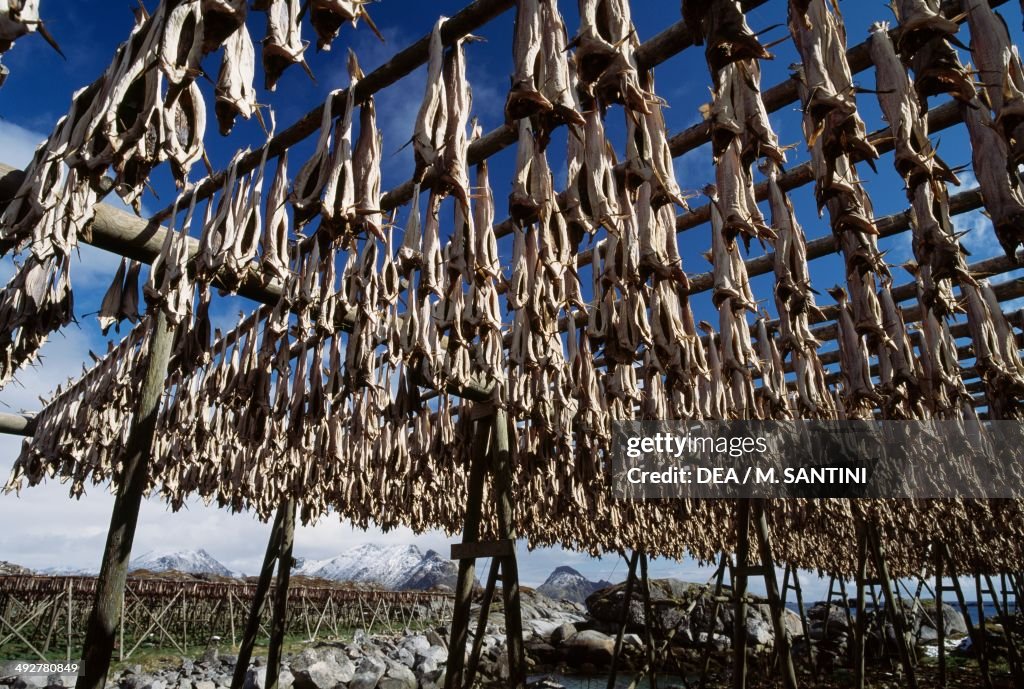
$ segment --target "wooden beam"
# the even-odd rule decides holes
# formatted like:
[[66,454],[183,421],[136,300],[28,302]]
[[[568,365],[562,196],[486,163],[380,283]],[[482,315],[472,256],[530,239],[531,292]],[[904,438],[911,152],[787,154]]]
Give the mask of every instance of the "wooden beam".
[[[475,580],[475,559],[461,559],[459,565],[449,643],[449,654],[445,677],[445,689],[461,689],[462,685],[473,591]],[[482,511],[483,493],[488,464],[488,452],[492,427],[488,418],[474,422],[474,433],[469,480],[467,485],[466,508],[463,524],[463,544],[473,543],[478,541]]]
[[148,483],[154,436],[175,330],[169,323],[163,309],[146,317],[153,319],[148,352],[138,397],[138,406],[132,419],[124,454],[122,475],[114,505],[97,581],[94,602],[87,629],[83,654],[82,672],[76,683],[76,689],[104,689],[110,666],[118,623],[121,618],[126,578],[142,500]]
[[296,500],[290,497],[285,504],[278,556],[278,571],[274,597],[265,689],[277,689],[278,685],[288,614],[288,600],[290,573],[293,563],[293,553],[296,510]]
[[457,560],[506,557],[514,555],[514,542],[510,539],[503,539],[498,541],[451,544],[451,560]]
[[288,502],[278,508],[268,540],[265,555],[257,585],[251,602],[249,615],[243,635],[233,673],[231,689],[242,689],[248,669],[259,628],[263,604],[270,587],[275,564],[280,550]]
[[[513,547],[512,554],[501,557],[502,573],[502,589],[505,618],[506,643],[510,673],[508,686],[512,689],[526,689],[526,663],[523,634],[522,615],[517,562]],[[495,490],[497,494],[497,523],[499,537],[515,542],[514,517],[514,497],[512,492],[514,483],[510,438],[510,418],[505,408],[497,407],[492,418],[494,443],[492,453]]]

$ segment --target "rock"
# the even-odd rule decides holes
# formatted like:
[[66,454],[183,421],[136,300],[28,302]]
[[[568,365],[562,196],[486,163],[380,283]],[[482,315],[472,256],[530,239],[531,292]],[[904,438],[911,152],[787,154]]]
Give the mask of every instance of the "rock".
[[375,689],[388,667],[383,660],[373,656],[367,655],[362,658],[356,668],[353,676],[349,683],[348,689]]
[[217,663],[219,659],[219,652],[216,647],[212,647],[205,650],[199,662],[205,663],[208,665],[212,665]]
[[564,641],[561,646],[570,662],[577,664],[588,663],[596,665],[604,665],[610,662],[614,653],[615,642],[613,638],[596,630],[584,630],[576,633]]
[[432,647],[436,646],[440,646],[446,649],[448,648],[447,639],[439,634],[434,630],[431,629],[425,632],[424,636]]
[[430,648],[432,644],[425,635],[416,634],[404,637],[398,644],[399,647],[407,649],[414,656],[422,653]]
[[179,672],[184,675],[189,675],[193,673],[195,669],[195,665],[193,660],[188,658],[182,658],[181,666],[180,664],[179,668]]
[[[916,625],[920,641],[927,643],[938,640],[938,632],[936,628],[937,620],[935,601],[922,601],[923,611],[919,610],[914,621]],[[943,602],[942,609],[942,621],[946,638],[956,638],[964,636],[968,633],[966,622],[962,614],[956,608]]]
[[388,667],[385,677],[381,679],[378,685],[381,689],[417,689],[418,682],[416,676],[411,669],[403,665],[393,664]]
[[578,631],[574,624],[566,622],[557,627],[550,635],[549,640],[552,645],[558,646]]
[[291,664],[291,673],[294,677],[293,684],[295,689],[333,689],[352,680],[355,674],[356,666],[344,653],[328,648],[305,649]]
[[534,639],[525,643],[524,646],[527,657],[534,660],[538,663],[546,665],[555,663],[558,656],[558,652],[556,648],[550,644],[538,639]]
[[213,682],[209,680],[198,680],[193,683],[194,689],[216,689],[217,685]]

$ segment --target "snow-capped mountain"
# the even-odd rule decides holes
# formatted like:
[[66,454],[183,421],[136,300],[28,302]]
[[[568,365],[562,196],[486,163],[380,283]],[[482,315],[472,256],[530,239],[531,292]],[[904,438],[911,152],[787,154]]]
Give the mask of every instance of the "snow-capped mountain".
[[98,575],[98,568],[77,568],[61,566],[55,566],[38,570],[37,573],[41,575],[54,576],[72,576],[89,577]]
[[11,562],[0,560],[0,576],[7,575],[28,575],[33,574],[31,570]]
[[455,590],[458,576],[458,567],[453,561],[445,559],[435,551],[429,549],[423,556],[422,560],[409,572],[405,582],[398,588],[414,590],[426,590],[441,586]]
[[193,550],[166,552],[155,551],[143,554],[132,560],[129,566],[129,571],[144,570],[156,572],[174,571],[191,574],[211,574],[228,577],[238,576],[214,558],[203,549]]
[[590,594],[596,591],[612,586],[611,582],[603,581],[594,582],[587,579],[572,567],[562,566],[555,569],[543,584],[536,590],[554,600],[566,600],[583,603]]
[[440,585],[453,586],[457,572],[456,564],[445,560],[434,551],[428,551],[425,555],[416,545],[402,545],[386,546],[371,544],[364,544],[331,558],[320,560],[298,560],[293,574],[337,581],[344,581],[369,584],[392,589],[428,589]]

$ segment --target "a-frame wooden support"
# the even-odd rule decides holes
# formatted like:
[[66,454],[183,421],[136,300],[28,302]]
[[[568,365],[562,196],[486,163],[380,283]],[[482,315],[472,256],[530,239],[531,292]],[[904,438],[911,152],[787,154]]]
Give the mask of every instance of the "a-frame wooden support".
[[781,592],[782,606],[786,608],[788,592],[792,590],[795,594],[798,611],[807,651],[807,661],[813,676],[817,677],[815,650],[810,637],[810,630],[797,567],[791,564],[787,564],[784,571],[783,584]]
[[[512,475],[509,419],[506,410],[478,407],[470,470],[463,542],[452,546],[452,558],[460,561],[449,646],[449,658],[445,676],[445,689],[467,689],[472,686],[479,659],[479,644],[498,580],[501,581],[505,617],[510,689],[525,689],[526,669],[517,563],[515,555],[515,533],[513,520]],[[475,560],[480,557],[492,557],[492,564],[469,664],[465,663],[475,575]],[[493,473],[499,541],[481,544],[479,537],[485,481],[489,470]]]
[[76,689],[103,689],[106,683],[118,628],[122,620],[125,584],[141,505],[148,482],[153,443],[175,332],[161,308],[146,317],[153,319],[136,413],[132,419],[124,454],[123,470],[112,513],[84,643],[82,671],[76,682]]
[[231,689],[242,689],[252,656],[259,630],[264,604],[273,579],[275,563],[278,567],[278,580],[274,598],[273,617],[271,625],[267,675],[267,689],[273,689],[277,684],[280,666],[281,650],[283,645],[289,574],[292,562],[292,545],[294,540],[295,500],[291,498],[279,507],[268,540],[267,548],[240,646],[231,684]]

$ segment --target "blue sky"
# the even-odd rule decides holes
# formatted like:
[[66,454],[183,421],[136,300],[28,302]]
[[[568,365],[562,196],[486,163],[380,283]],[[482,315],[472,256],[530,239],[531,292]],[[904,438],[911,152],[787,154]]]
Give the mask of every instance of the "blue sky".
[[[25,37],[3,58],[12,73],[0,91],[0,162],[24,166],[34,147],[66,110],[73,91],[97,78],[133,25],[127,2],[52,2],[43,3],[44,17],[69,59],[64,61],[36,36]],[[98,563],[112,499],[99,487],[77,502],[68,500],[65,486],[46,485],[24,491],[22,497],[0,496],[0,522],[21,525],[0,533],[0,557],[36,567],[62,565],[93,567]],[[297,68],[289,69],[275,94],[264,91],[258,74],[258,101],[273,107],[280,130],[320,103],[332,89],[346,86],[345,52],[351,45],[367,73],[427,32],[439,14],[455,14],[462,1],[419,2],[384,0],[370,9],[387,42],[382,44],[366,27],[344,27],[331,52],[307,52],[316,84]],[[78,324],[53,337],[42,351],[45,367],[30,369],[19,376],[21,383],[0,391],[0,410],[39,409],[39,398],[64,379],[78,374],[89,350],[102,351],[107,347],[93,316],[119,259],[85,246],[73,270]],[[234,570],[255,571],[260,560],[267,527],[244,515],[231,515],[195,503],[175,515],[153,500],[145,505],[136,549],[203,547]],[[477,32],[485,40],[468,46],[468,75],[474,91],[474,112],[487,132],[501,124],[512,62],[510,10]],[[411,149],[401,147],[408,140],[424,89],[425,69],[420,68],[377,97],[379,125],[384,134],[384,190],[408,180],[412,170]],[[667,61],[655,71],[657,92],[669,103],[665,113],[670,135],[699,121],[699,106],[709,100],[710,79],[701,49],[692,49]],[[297,537],[297,555],[322,558],[366,541],[413,542],[447,553],[448,539],[441,534],[355,532],[332,517],[319,525],[302,528]],[[622,576],[623,564],[612,557],[599,561],[558,550],[546,550],[524,555],[521,570],[525,583],[538,585],[555,565],[571,564],[595,579]],[[891,156],[882,157],[876,174],[865,165],[858,166],[879,217],[907,208],[902,182],[892,168]],[[261,145],[264,137],[258,123],[241,121],[229,138],[221,138],[211,124],[207,133],[207,149],[215,168],[223,168],[237,147]],[[864,40],[874,20],[893,18],[883,0],[842,2],[851,46]],[[637,34],[644,41],[679,19],[679,2],[633,2]],[[956,219],[975,261],[1000,253],[989,222],[978,212]],[[684,190],[695,191],[714,179],[710,150],[706,145],[675,161],[677,177]],[[787,37],[783,0],[772,0],[747,15],[754,31],[769,29],[761,38],[766,43]],[[684,267],[691,275],[711,269],[701,254],[710,247],[709,228],[705,226],[681,236]],[[818,218],[809,185],[792,193],[798,217],[810,239],[829,235],[827,219]],[[956,127],[936,136],[940,155],[954,167],[971,164],[963,127]],[[513,148],[492,158],[491,179],[501,220],[514,162]],[[798,56],[788,39],[771,50],[777,58],[762,65],[765,88],[784,79]],[[863,90],[857,101],[870,132],[883,126],[875,95],[872,69],[855,76]],[[800,114],[792,104],[771,117],[783,145],[801,142]],[[152,179],[156,192],[143,197],[144,212],[163,208],[173,200],[173,186],[165,166]],[[820,291],[842,280],[842,261],[831,256],[814,262],[811,273]],[[254,304],[238,297],[215,300],[215,325],[231,327],[240,310],[250,311]],[[695,563],[655,563],[653,574],[693,579],[707,578]],[[548,154],[558,188],[563,187],[565,131],[555,135]],[[892,265],[911,258],[909,234],[881,241]],[[621,156],[624,129],[622,109],[612,108],[607,115],[607,130]],[[0,436],[0,475],[5,477],[18,451],[18,440]],[[1001,6],[1015,41],[1020,42],[1021,11],[1017,2]],[[579,25],[575,2],[559,0],[571,36]],[[698,319],[712,316],[708,295],[693,299]],[[250,30],[256,39],[264,34],[263,13],[251,13]],[[770,295],[771,275],[753,279],[756,294]],[[5,283],[14,270],[11,257],[0,260],[0,277]],[[307,141],[292,153],[293,166],[306,157],[313,142]],[[808,159],[802,144],[789,153],[793,166]],[[204,66],[215,77],[219,61],[212,55]],[[908,275],[895,268],[896,284],[906,283]],[[762,305],[775,315],[771,299]],[[213,86],[201,83],[209,97]],[[973,186],[967,173],[964,188]],[[1022,271],[1005,276],[1019,279]],[[832,303],[826,295],[818,303]]]

